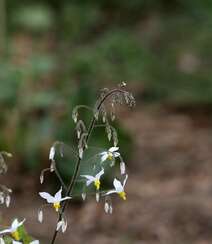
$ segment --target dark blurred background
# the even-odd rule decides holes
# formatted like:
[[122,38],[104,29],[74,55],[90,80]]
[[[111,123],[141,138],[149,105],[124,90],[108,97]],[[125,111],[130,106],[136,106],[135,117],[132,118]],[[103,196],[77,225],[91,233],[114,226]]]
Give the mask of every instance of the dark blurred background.
[[[55,140],[60,140],[70,144],[72,141],[74,125],[71,119],[71,111],[76,104],[93,105],[99,90],[105,87],[113,87],[123,81],[127,81],[127,87],[136,96],[137,106],[134,110],[121,109],[117,121],[121,151],[127,162],[130,175],[128,186],[128,201],[123,203],[118,199],[114,201],[114,214],[110,216],[105,215],[102,206],[97,205],[93,199],[84,205],[77,203],[68,212],[70,226],[67,233],[58,239],[58,243],[106,243],[114,244],[119,243],[206,244],[212,242],[212,185],[211,181],[212,131],[212,68],[212,0],[180,0],[72,0],[36,0],[0,0],[0,149],[13,153],[14,157],[9,162],[9,171],[6,177],[2,178],[14,191],[12,207],[8,210],[2,210],[2,217],[7,219],[16,215],[27,217],[28,230],[44,243],[49,243],[49,237],[53,231],[56,218],[49,208],[46,213],[48,217],[42,226],[36,223],[36,210],[42,203],[36,194],[43,188],[39,184],[39,174],[41,169],[49,166],[48,155],[50,147]],[[66,179],[72,174],[72,166],[59,169]],[[95,136],[95,143],[104,147],[108,146],[98,132]],[[52,189],[57,180],[52,176],[48,177],[45,188]]]

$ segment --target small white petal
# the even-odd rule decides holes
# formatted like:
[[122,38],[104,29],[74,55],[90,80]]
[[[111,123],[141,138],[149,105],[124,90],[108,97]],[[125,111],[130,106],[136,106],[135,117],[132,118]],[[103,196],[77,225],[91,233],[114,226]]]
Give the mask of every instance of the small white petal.
[[54,195],[55,202],[60,202],[61,201],[62,193],[62,186],[57,193],[56,191],[55,197]]
[[106,159],[107,161],[108,153],[107,152],[104,152],[104,154],[102,153],[101,160],[103,163]]
[[26,221],[25,220],[24,218],[20,223],[18,220],[19,219],[15,219],[12,223],[11,226],[10,230],[11,228],[11,232],[13,232],[17,230],[21,225],[24,225],[22,224]]
[[122,192],[123,191],[123,187],[120,181],[115,178],[113,182],[113,184],[117,192]]
[[120,163],[120,169],[121,175],[125,174],[126,169],[125,164],[123,161],[121,162]]
[[84,177],[89,180],[94,181],[95,179],[95,177],[90,175],[81,175],[81,177]]
[[61,202],[72,198],[70,197],[66,196],[68,197],[61,198],[60,201]]
[[11,228],[17,228],[19,223],[17,218],[15,219],[14,219],[11,225]]
[[113,155],[115,157],[119,157],[120,155],[120,153],[118,152],[114,152]]
[[39,194],[42,198],[46,199],[48,203],[54,203],[55,202],[55,198],[48,193],[46,192],[40,192]]
[[11,233],[12,230],[13,229],[10,228],[0,231],[0,234]]
[[38,220],[41,224],[43,221],[43,211],[40,209],[38,212]]
[[112,193],[117,193],[117,191],[115,189],[113,190],[108,191],[105,195],[114,194]]
[[98,179],[99,181],[100,177],[104,174],[104,169],[103,169],[98,173],[96,174],[95,179]]
[[53,145],[50,149],[49,158],[49,160],[54,160],[55,152],[55,148]]
[[12,243],[13,244],[22,244],[22,242],[17,241],[13,240]]
[[119,147],[112,147],[107,151],[112,152],[114,152],[119,150]]

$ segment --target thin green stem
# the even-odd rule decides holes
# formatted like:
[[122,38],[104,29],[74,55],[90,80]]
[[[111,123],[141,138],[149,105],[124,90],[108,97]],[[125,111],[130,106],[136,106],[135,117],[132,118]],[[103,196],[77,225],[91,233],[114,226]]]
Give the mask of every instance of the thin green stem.
[[[70,196],[71,194],[75,183],[80,169],[81,160],[82,160],[79,156],[76,164],[73,175],[69,184],[66,192],[66,196]],[[112,94],[120,92],[120,93],[124,93],[125,91],[118,89],[114,89],[110,91],[100,100],[100,101],[97,107],[98,112],[100,110],[102,105],[108,97],[110,97]],[[89,139],[92,133],[93,129],[95,125],[96,120],[95,116],[93,116],[88,129],[88,133],[85,140],[86,144],[88,144]],[[64,201],[58,218],[58,222],[61,221],[62,217],[63,214],[67,206],[69,201]],[[51,243],[52,244],[54,244],[58,233],[58,230],[55,230]]]

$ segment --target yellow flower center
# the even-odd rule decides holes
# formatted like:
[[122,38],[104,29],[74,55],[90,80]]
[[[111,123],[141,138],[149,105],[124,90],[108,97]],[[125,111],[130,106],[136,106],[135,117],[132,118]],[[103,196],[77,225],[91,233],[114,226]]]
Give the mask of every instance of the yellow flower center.
[[100,180],[95,179],[97,180],[94,181],[94,184],[97,190],[101,189],[100,188]]
[[57,202],[53,204],[54,209],[55,207],[56,212],[58,212],[61,206],[60,203],[61,202]]
[[126,193],[123,191],[118,193],[120,197],[124,200],[126,200]]
[[113,154],[110,152],[108,152],[108,158],[107,156],[108,160],[113,160]]
[[11,233],[11,234],[13,238],[17,241],[21,240],[20,239],[20,236],[18,231],[17,230]]

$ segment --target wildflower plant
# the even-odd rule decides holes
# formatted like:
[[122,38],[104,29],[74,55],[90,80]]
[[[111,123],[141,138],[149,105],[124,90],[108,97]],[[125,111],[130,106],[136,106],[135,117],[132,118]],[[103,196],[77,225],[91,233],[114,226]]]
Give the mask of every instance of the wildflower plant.
[[[135,106],[135,100],[131,93],[126,90],[126,83],[122,82],[119,87],[111,90],[104,88],[101,92],[93,108],[83,105],[79,105],[74,108],[72,114],[73,121],[76,125],[77,150],[72,146],[67,146],[67,145],[62,142],[57,141],[51,146],[49,154],[50,166],[42,171],[40,177],[40,183],[43,184],[45,173],[48,171],[52,173],[54,172],[60,183],[59,190],[54,196],[46,192],[40,192],[39,195],[47,201],[38,211],[38,219],[41,223],[43,220],[43,208],[50,205],[53,207],[58,217],[54,233],[52,238],[51,243],[54,244],[59,231],[65,232],[68,223],[65,215],[65,211],[71,199],[81,196],[84,201],[87,195],[96,195],[96,202],[103,200],[105,213],[111,213],[113,212],[111,194],[116,193],[124,200],[126,200],[125,186],[128,176],[126,173],[126,167],[119,148],[118,145],[118,137],[116,129],[112,125],[112,124],[116,117],[116,104],[121,105],[125,103],[131,107]],[[70,178],[68,184],[62,176],[59,169],[59,162],[56,156],[57,152],[63,159],[64,155],[64,149],[69,147],[75,159],[73,174]],[[89,144],[93,132],[97,127],[101,127],[105,130],[107,139],[108,139],[111,145],[108,149],[102,149],[92,155],[88,160],[89,151],[92,147]],[[113,188],[107,190],[103,189],[102,181],[110,168],[115,166],[119,162],[120,171],[119,176],[113,180]],[[81,112],[82,109],[88,109],[91,113],[92,118],[89,124],[82,120],[83,115]],[[76,194],[74,190],[79,182],[81,187]],[[90,191],[94,188],[94,192]]]
[[[39,240],[33,240],[33,239],[26,231],[24,225],[25,219],[19,222],[19,221],[16,217],[12,222],[10,226],[2,229],[0,229],[0,244],[39,244]],[[4,185],[0,185],[0,190],[1,188],[0,195],[0,204],[4,204],[5,202],[6,207],[9,207],[10,203],[12,190]],[[0,174],[4,174],[6,173],[8,168],[5,159],[5,157],[12,157],[12,154],[4,151],[3,151],[1,152],[0,153]]]
[[[8,207],[9,207],[11,199],[11,196],[12,190],[6,186],[2,184],[0,184],[0,204],[4,204]],[[8,167],[5,160],[5,157],[9,158],[12,157],[12,154],[5,151],[1,151],[3,152],[0,152],[0,174],[6,174],[6,173],[8,169]]]

